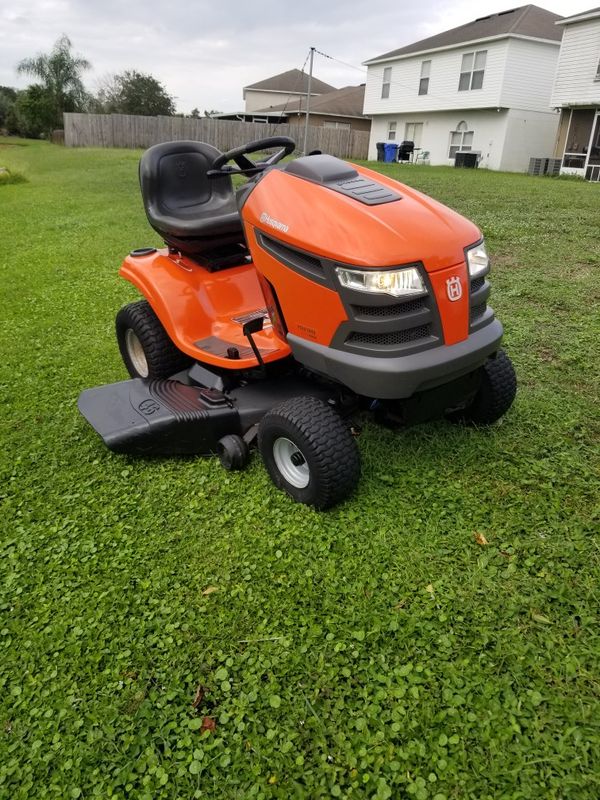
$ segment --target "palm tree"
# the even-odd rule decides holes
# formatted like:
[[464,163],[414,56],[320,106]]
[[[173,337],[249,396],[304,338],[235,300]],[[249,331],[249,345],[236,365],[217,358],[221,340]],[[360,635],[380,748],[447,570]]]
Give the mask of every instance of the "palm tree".
[[27,58],[20,61],[17,67],[17,73],[37,77],[40,81],[54,110],[53,127],[62,127],[62,114],[66,111],[76,111],[81,109],[85,106],[88,97],[81,78],[81,73],[85,70],[90,69],[91,65],[85,58],[71,54],[72,43],[64,33],[55,43],[50,54],[40,54],[33,58]]

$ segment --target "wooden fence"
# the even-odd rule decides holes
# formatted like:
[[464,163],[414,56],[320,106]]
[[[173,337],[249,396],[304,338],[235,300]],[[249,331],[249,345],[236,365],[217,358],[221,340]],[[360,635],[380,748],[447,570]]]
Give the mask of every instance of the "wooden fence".
[[[146,148],[156,143],[178,140],[190,140],[203,141],[211,144],[223,152],[250,141],[271,136],[289,136],[296,141],[300,151],[303,147],[304,135],[304,125],[239,122],[207,118],[155,117],[128,115],[114,115],[64,113],[65,145],[71,147],[103,147]],[[369,132],[309,126],[308,150],[316,149],[343,158],[367,159]]]

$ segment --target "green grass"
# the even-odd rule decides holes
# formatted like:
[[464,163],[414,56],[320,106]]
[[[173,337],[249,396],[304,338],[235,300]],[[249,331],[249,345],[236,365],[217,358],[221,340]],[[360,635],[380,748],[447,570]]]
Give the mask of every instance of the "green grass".
[[[520,381],[518,399],[504,421],[487,431],[434,423],[395,433],[367,422],[359,439],[364,474],[356,495],[330,513],[316,513],[274,490],[256,455],[247,472],[227,474],[214,459],[137,460],[110,454],[76,411],[77,395],[86,387],[126,378],[113,336],[114,313],[136,293],[116,275],[120,260],[131,248],[158,243],[145,220],[137,186],[137,152],[63,149],[41,142],[6,147],[0,139],[0,161],[28,181],[0,188],[2,370],[0,403],[2,529],[0,591],[0,798],[216,798],[414,798],[418,800],[596,800],[600,795],[598,460],[599,185],[476,171],[391,165],[385,169],[474,219],[484,231],[494,261],[493,298]],[[205,717],[214,721],[214,730],[201,731]]]

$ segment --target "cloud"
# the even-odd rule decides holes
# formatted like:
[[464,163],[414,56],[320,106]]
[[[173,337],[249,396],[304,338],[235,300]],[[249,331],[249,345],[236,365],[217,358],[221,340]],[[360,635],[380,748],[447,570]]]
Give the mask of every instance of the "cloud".
[[[3,42],[0,52],[0,85],[26,86],[27,80],[16,76],[15,66],[22,58],[49,51],[55,40],[64,32],[72,39],[75,51],[85,56],[94,66],[84,79],[92,91],[102,76],[132,68],[155,75],[177,99],[178,110],[189,112],[193,107],[231,111],[243,108],[242,86],[304,64],[310,45],[338,60],[315,56],[314,75],[335,86],[362,83],[366,78],[360,62],[485,14],[511,7],[507,0],[425,0],[412,4],[366,4],[361,0],[309,0],[299,5],[262,0],[255,3],[171,0],[166,4],[161,0],[15,0],[0,13]],[[590,0],[546,0],[544,6],[558,13],[570,14],[588,9]]]

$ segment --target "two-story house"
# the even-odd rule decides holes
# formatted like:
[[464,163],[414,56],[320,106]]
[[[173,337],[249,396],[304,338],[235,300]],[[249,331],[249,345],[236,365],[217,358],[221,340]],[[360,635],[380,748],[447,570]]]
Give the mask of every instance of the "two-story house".
[[480,166],[496,170],[526,171],[530,157],[547,156],[554,151],[559,115],[551,108],[550,99],[563,29],[554,24],[562,17],[533,5],[526,6],[482,17],[466,24],[366,61],[368,69],[364,113],[372,117],[369,157],[376,158],[376,142],[412,140],[421,153],[428,152],[431,164],[453,164],[456,152],[471,151],[478,153]]
[[562,159],[561,173],[578,175],[593,181],[600,181],[600,7],[561,20],[556,24],[564,29],[551,103],[561,109],[560,123],[555,156]]

